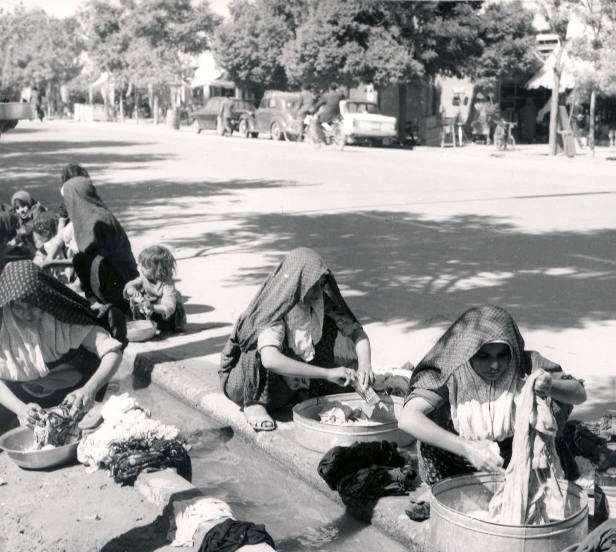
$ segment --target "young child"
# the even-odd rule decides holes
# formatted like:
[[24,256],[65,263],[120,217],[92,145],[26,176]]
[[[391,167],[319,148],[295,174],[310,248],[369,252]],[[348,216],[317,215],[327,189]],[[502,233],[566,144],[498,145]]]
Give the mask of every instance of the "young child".
[[[38,214],[33,222],[33,235],[36,251],[33,262],[40,266],[44,266],[46,262],[56,260],[69,260],[67,253],[67,249],[62,241],[58,245],[58,215],[50,211],[45,211]],[[60,267],[51,269],[51,274],[59,280],[66,284],[72,281],[74,273],[73,268],[67,268]]]
[[138,258],[139,277],[127,283],[124,289],[124,297],[130,301],[132,311],[135,318],[149,318],[156,322],[161,331],[177,332],[183,330],[186,326],[186,317],[181,294],[176,290],[173,279],[177,267],[176,262],[170,250],[165,247],[159,245],[148,247],[141,252]]
[[19,251],[23,253],[23,256],[32,259],[36,252],[33,236],[33,220],[37,215],[46,209],[30,195],[26,190],[21,190],[13,194],[11,201],[12,208],[17,216],[18,224],[16,235],[7,245],[13,248],[15,252]]

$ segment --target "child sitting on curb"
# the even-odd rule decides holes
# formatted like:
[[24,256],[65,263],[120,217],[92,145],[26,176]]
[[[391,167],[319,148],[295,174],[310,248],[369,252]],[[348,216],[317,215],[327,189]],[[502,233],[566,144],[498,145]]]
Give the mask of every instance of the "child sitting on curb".
[[30,193],[24,190],[21,190],[14,193],[11,200],[11,205],[13,210],[17,216],[18,224],[16,235],[7,245],[13,248],[15,255],[18,251],[25,258],[33,259],[36,251],[33,236],[33,221],[39,213],[45,211],[44,207],[32,197]]
[[131,310],[135,319],[141,319],[145,318],[153,320],[162,332],[179,332],[186,328],[186,317],[181,294],[177,291],[173,282],[173,277],[177,269],[176,261],[168,248],[159,245],[148,247],[141,252],[138,258],[138,268],[140,276],[127,283],[124,289],[124,297],[130,301]]
[[[39,214],[33,221],[33,235],[36,251],[33,262],[43,268],[47,262],[56,261],[69,260],[66,249],[63,243],[57,244],[58,224],[58,216],[50,211],[46,211]],[[73,279],[74,273],[73,269],[69,267],[52,268],[50,274],[67,285]]]

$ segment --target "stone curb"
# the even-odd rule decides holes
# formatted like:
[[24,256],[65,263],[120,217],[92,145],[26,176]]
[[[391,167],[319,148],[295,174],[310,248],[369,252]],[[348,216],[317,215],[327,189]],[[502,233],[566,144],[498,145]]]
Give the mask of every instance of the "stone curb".
[[[181,400],[199,410],[217,422],[229,427],[246,442],[259,448],[270,456],[280,465],[330,498],[342,504],[338,494],[330,490],[318,474],[316,468],[321,457],[319,453],[304,449],[294,440],[291,422],[277,421],[278,429],[273,432],[254,432],[247,424],[239,408],[225,397],[218,389],[217,367],[202,359],[194,358],[183,361],[175,361],[157,351],[148,352],[142,347],[128,347],[124,361],[134,368],[135,374],[160,387]],[[410,520],[405,512],[409,497],[388,497],[380,499],[373,512],[371,523],[374,527],[408,547],[410,551],[428,550],[429,536],[429,522],[418,523]],[[155,490],[148,481],[143,491],[148,495],[156,495],[155,500],[164,501],[165,491]],[[426,492],[426,487],[420,487],[410,495],[420,499]]]

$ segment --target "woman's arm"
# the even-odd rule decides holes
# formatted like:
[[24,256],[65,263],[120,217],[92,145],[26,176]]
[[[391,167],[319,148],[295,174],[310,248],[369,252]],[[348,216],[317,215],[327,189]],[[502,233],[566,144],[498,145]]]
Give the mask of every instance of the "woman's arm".
[[364,389],[373,384],[375,378],[372,370],[371,361],[371,348],[369,338],[363,329],[354,332],[353,339],[358,360],[358,379],[360,384]]
[[35,403],[27,404],[18,399],[15,395],[4,382],[0,379],[0,404],[11,411],[24,421],[31,427],[36,424],[42,412],[42,408]]
[[426,415],[432,411],[432,405],[425,399],[421,397],[412,397],[405,405],[399,422],[399,428],[412,435],[421,442],[466,458],[476,469],[488,471],[498,471],[502,469],[503,459],[492,450],[488,448],[491,443],[484,441],[468,441],[442,428]]
[[289,376],[302,377],[310,379],[322,379],[327,380],[342,386],[348,385],[355,378],[355,371],[349,368],[324,368],[312,365],[292,359],[284,355],[275,346],[265,346],[260,350],[261,360],[264,367],[269,370],[282,376]]
[[581,404],[587,400],[586,392],[582,384],[575,379],[565,379],[555,378],[549,373],[544,371],[536,379],[534,389],[540,395],[546,395],[562,403],[576,405]]
[[86,410],[91,407],[97,392],[108,382],[118,369],[123,355],[115,349],[102,356],[99,367],[83,387],[72,392],[68,395],[65,400],[71,407],[70,415],[74,415],[80,410]]

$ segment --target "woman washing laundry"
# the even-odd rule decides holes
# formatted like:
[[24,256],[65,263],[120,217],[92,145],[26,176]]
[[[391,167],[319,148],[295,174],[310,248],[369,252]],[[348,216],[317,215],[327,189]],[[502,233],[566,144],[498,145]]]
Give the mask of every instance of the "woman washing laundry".
[[30,261],[17,261],[7,265],[0,275],[0,305],[2,309],[0,323],[0,433],[11,424],[9,411],[21,419],[22,423],[32,426],[40,419],[42,408],[48,408],[64,402],[69,405],[71,416],[90,408],[95,400],[102,398],[106,385],[119,366],[122,356],[122,343],[111,336],[105,324],[98,319],[85,300],[48,275]]
[[[420,440],[420,474],[430,486],[444,478],[475,471],[501,471],[510,459],[512,438],[515,421],[516,401],[528,375],[538,371],[534,385],[535,394],[552,398],[552,410],[561,433],[574,404],[582,404],[586,399],[586,393],[581,383],[563,373],[561,367],[535,352],[525,350],[524,341],[515,322],[509,313],[500,307],[485,305],[468,310],[450,327],[418,365],[411,380],[410,389],[399,426]],[[562,440],[557,438],[558,455],[566,446]]]
[[[313,249],[299,248],[289,253],[268,277],[244,313],[240,316],[222,353],[219,373],[223,391],[228,398],[243,408],[246,418],[255,431],[271,431],[276,427],[267,410],[283,407],[298,399],[297,393],[323,394],[328,383],[343,387],[356,379],[364,387],[373,383],[370,346],[368,337],[340,294],[335,278],[321,257]],[[337,364],[333,346],[337,338],[347,338],[349,356],[356,357],[357,370]]]
[[71,178],[64,183],[61,190],[79,251],[73,258],[73,263],[76,273],[87,296],[104,305],[111,305],[119,308],[125,313],[129,314],[129,302],[122,296],[125,284],[139,276],[135,259],[132,252],[130,242],[121,224],[108,208],[99,196],[94,186],[89,178],[79,176]]

